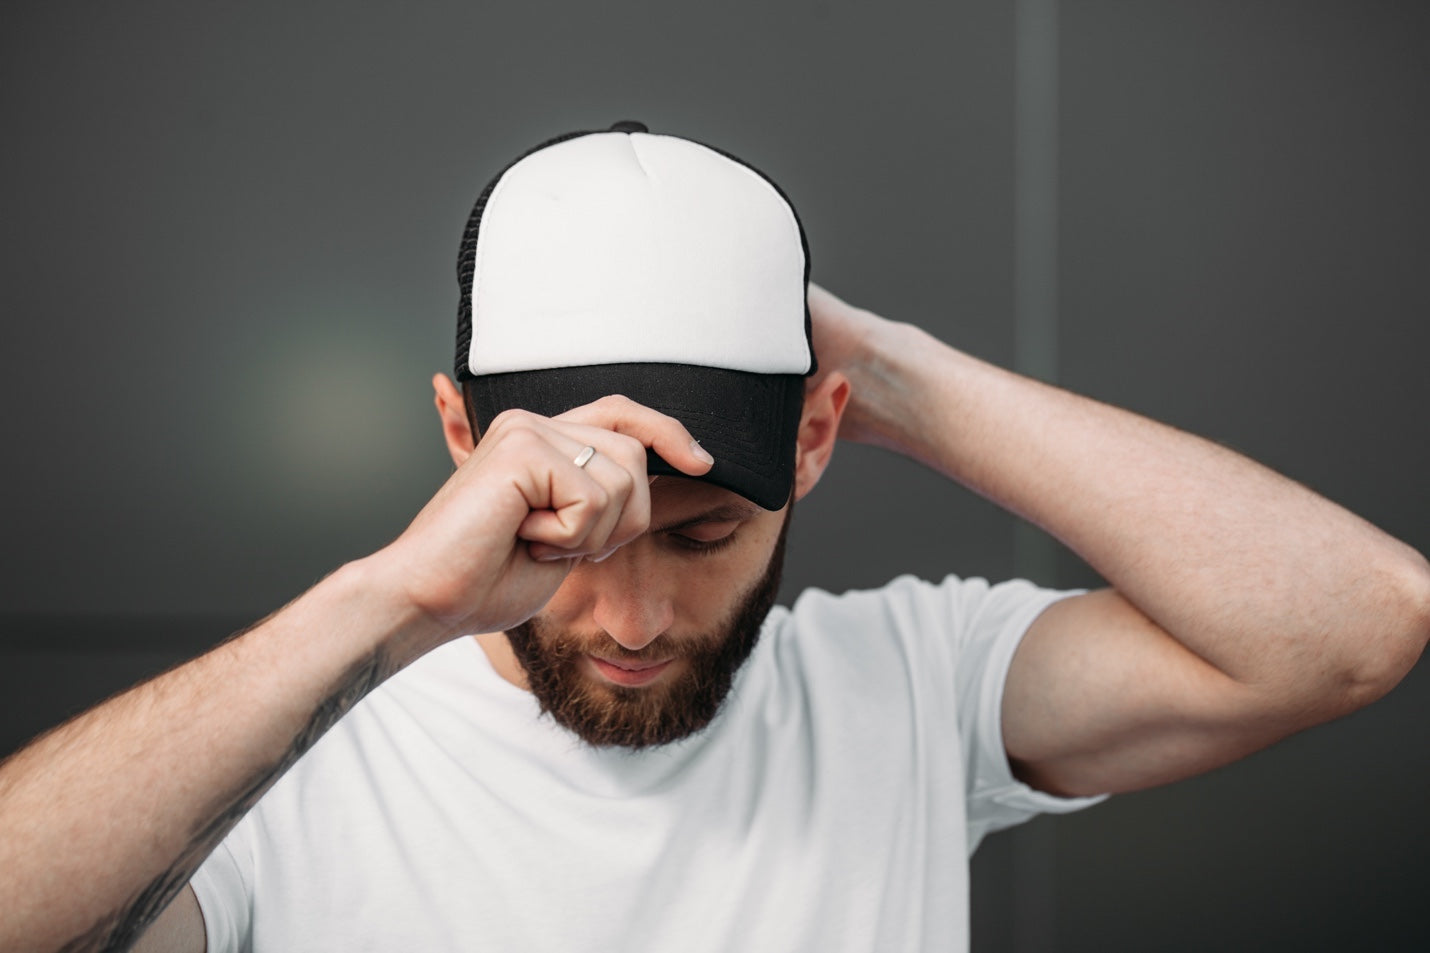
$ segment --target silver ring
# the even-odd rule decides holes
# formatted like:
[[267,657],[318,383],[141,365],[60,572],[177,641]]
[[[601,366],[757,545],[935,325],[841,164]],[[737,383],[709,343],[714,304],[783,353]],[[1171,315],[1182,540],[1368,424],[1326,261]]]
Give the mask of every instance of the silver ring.
[[595,448],[588,445],[583,448],[573,461],[574,465],[578,468],[584,469],[596,454]]

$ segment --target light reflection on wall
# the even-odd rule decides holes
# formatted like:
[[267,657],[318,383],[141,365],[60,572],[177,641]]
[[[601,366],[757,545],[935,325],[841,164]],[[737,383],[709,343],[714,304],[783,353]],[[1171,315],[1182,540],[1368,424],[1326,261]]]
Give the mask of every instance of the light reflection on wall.
[[[430,375],[450,364],[446,334],[434,335],[434,315],[415,322],[371,304],[353,304],[341,290],[293,295],[296,305],[267,307],[222,358],[224,386],[209,394],[213,412],[229,438],[205,442],[203,468],[216,495],[204,504],[218,534],[201,586],[241,594],[264,593],[255,610],[271,609],[343,562],[370,553],[398,534],[451,470],[431,401]],[[213,575],[227,572],[228,582],[213,582]]]
[[246,449],[252,476],[271,494],[331,516],[368,509],[394,485],[410,474],[414,461],[432,452],[436,420],[432,418],[420,434],[412,425],[414,401],[423,401],[427,391],[425,379],[414,379],[393,359],[407,349],[407,343],[384,339],[384,329],[374,323],[334,317],[318,319],[279,341],[241,372],[248,385],[242,389],[256,397],[242,412],[252,417],[254,446]]

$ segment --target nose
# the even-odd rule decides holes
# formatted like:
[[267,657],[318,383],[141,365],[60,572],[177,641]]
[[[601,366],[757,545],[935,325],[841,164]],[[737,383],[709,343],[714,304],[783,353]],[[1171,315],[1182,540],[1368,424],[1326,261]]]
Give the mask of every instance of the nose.
[[674,600],[664,577],[639,550],[639,545],[630,545],[621,549],[599,564],[586,564],[585,568],[590,575],[589,581],[595,592],[593,619],[610,637],[625,648],[635,651],[644,647],[670,628],[674,620]]

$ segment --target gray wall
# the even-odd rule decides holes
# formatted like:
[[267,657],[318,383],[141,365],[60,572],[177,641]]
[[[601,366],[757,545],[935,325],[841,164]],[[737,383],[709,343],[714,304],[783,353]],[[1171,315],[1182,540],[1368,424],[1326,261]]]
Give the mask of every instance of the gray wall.
[[[1430,9],[1418,2],[1032,2],[1058,15],[1045,46],[1007,3],[668,3],[10,3],[0,18],[0,294],[4,310],[5,545],[0,560],[0,751],[123,685],[206,647],[397,532],[447,473],[426,379],[451,364],[455,248],[471,199],[511,154],[553,133],[629,118],[718,143],[762,166],[793,195],[811,235],[815,278],[855,301],[921,324],[962,348],[1210,436],[1259,458],[1354,509],[1423,551],[1430,548],[1425,435],[1430,169]],[[1429,679],[1423,666],[1386,702],[1209,776],[991,838],[974,861],[976,950],[1408,949],[1430,947],[1430,928],[1418,915],[1430,877]],[[969,494],[882,452],[843,447],[824,485],[799,511],[787,588],[875,585],[898,573],[1032,576],[1058,585],[1095,583],[1085,566]],[[1034,228],[1013,225],[1032,201]]]

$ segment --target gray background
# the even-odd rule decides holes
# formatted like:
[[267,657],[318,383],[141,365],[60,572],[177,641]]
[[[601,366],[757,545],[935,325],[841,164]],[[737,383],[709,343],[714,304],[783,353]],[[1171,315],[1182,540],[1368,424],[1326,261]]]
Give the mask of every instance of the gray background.
[[[449,470],[430,405],[429,374],[451,366],[455,247],[473,197],[507,158],[551,134],[630,118],[720,144],[765,169],[793,196],[811,236],[815,278],[853,301],[930,329],[955,345],[1231,444],[1321,491],[1424,551],[1430,547],[1425,435],[1430,169],[1430,9],[1420,2],[997,2],[857,4],[843,0],[766,3],[147,3],[9,3],[0,18],[0,294],[4,311],[4,542],[0,580],[0,752],[134,679],[199,651],[397,533]],[[1419,915],[1430,876],[1430,680],[1423,664],[1394,695],[1368,710],[1202,778],[992,837],[975,857],[974,943],[977,950],[1430,949],[1430,927]],[[1029,576],[1053,585],[1095,582],[1076,559],[966,492],[881,452],[848,446],[797,517],[786,589],[876,585],[899,573]]]

